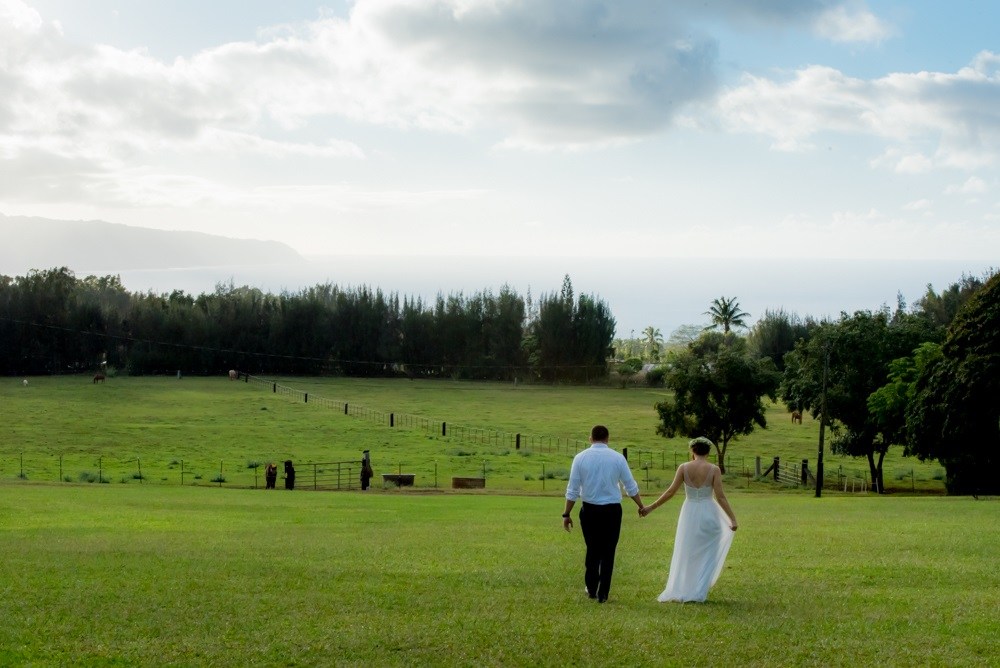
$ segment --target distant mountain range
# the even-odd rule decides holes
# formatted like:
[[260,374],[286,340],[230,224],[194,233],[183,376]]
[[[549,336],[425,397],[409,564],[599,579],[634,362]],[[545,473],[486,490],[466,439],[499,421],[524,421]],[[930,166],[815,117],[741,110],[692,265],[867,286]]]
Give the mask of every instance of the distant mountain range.
[[231,238],[196,232],[159,230],[98,221],[68,221],[0,214],[0,275],[23,275],[32,269],[46,269],[65,266],[77,273],[116,272],[140,269],[168,269],[210,266],[292,264],[303,261],[302,255],[281,242]]

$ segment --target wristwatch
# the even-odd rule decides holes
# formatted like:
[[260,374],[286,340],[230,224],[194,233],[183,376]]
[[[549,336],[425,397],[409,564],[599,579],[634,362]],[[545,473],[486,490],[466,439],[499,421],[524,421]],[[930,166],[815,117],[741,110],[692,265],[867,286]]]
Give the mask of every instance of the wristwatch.
[[570,518],[570,514],[568,513],[563,513],[562,516],[564,518]]

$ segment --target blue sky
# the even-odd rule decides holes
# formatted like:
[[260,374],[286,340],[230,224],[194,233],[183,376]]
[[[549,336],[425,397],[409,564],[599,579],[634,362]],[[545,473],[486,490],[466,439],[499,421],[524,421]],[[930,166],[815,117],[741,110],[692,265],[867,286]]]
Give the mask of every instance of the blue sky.
[[660,258],[948,261],[977,274],[1000,258],[1000,3],[989,1],[688,0],[619,2],[546,0],[302,1],[0,0],[0,214],[109,222],[283,241],[308,255],[570,257],[597,262],[608,255],[648,262]]

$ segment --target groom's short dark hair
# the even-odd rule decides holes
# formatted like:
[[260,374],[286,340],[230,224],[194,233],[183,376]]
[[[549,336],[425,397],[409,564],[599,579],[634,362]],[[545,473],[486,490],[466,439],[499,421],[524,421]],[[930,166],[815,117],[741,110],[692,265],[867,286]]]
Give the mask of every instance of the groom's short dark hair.
[[609,431],[607,427],[602,425],[597,425],[593,427],[591,434],[591,439],[595,442],[599,442],[606,443],[609,437]]

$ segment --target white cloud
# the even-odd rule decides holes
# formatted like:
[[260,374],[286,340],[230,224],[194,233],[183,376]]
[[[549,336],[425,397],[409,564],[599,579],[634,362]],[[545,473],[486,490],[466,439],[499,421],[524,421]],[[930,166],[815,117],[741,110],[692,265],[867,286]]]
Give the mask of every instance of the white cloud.
[[813,148],[816,136],[827,133],[864,134],[886,140],[902,157],[895,164],[896,171],[909,172],[927,171],[930,159],[914,147],[929,146],[934,154],[934,162],[944,166],[968,169],[995,164],[1000,158],[1000,55],[983,51],[970,65],[953,74],[929,72],[892,74],[878,79],[866,80],[848,76],[831,67],[811,66],[797,71],[791,79],[782,81],[747,75],[741,84],[725,92],[719,99],[717,110],[724,127],[731,131],[759,133],[771,137],[775,148],[782,150],[807,150]]
[[355,142],[332,140],[322,145],[307,143],[286,142],[270,140],[253,134],[221,130],[210,128],[202,132],[197,141],[197,146],[211,153],[215,152],[235,154],[258,154],[276,158],[293,157],[352,158],[364,158],[364,152]]
[[43,26],[42,18],[37,11],[19,0],[3,0],[0,4],[0,26],[9,26],[10,32],[5,31],[5,37],[10,38],[11,34],[31,33],[37,33]]
[[928,199],[920,199],[908,203],[902,207],[903,209],[909,211],[924,211],[930,208],[932,201]]
[[945,193],[951,195],[955,194],[968,195],[976,195],[986,193],[988,189],[986,182],[982,178],[975,176],[971,176],[963,184],[949,186],[945,189]]
[[872,13],[863,7],[855,6],[838,5],[829,8],[819,16],[814,24],[814,30],[820,36],[835,42],[878,42],[892,35],[892,31],[885,23]]
[[715,96],[717,45],[691,22],[702,19],[791,29],[815,21],[840,26],[828,36],[859,32],[844,26],[878,24],[864,8],[815,0],[773,3],[721,2],[712,5],[686,0],[670,6],[659,0],[643,0],[623,5],[602,0],[493,0],[484,3],[465,0],[358,0],[346,19],[323,13],[318,20],[261,29],[258,41],[224,44],[166,64],[144,52],[69,45],[32,9],[19,0],[1,0],[0,42],[8,95],[0,104],[0,149],[14,150],[14,134],[40,146],[54,133],[65,140],[45,149],[92,160],[98,165],[133,152],[155,152],[165,143],[195,147],[213,131],[263,135],[268,122],[287,132],[329,115],[365,124],[452,133],[483,129],[499,135],[498,146],[511,148],[614,146],[668,129],[686,105]]
[[921,154],[920,153],[903,156],[896,162],[895,171],[899,173],[917,174],[929,172],[933,168],[933,163],[931,159]]

